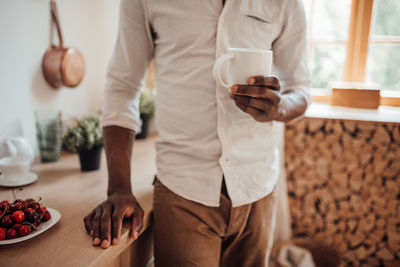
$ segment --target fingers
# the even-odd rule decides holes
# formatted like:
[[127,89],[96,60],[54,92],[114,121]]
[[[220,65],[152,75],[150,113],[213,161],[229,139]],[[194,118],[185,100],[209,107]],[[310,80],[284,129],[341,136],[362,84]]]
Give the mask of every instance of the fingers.
[[142,230],[143,226],[143,215],[144,213],[141,207],[137,205],[133,214],[132,219],[131,234],[134,239],[137,239],[140,231]]
[[264,76],[261,75],[257,76],[253,76],[248,79],[248,83],[249,85],[253,85],[266,86],[274,90],[279,91],[280,91],[281,88],[279,79],[277,76],[273,75],[266,75]]
[[236,104],[239,105],[239,104],[242,105],[253,108],[257,109],[263,112],[266,112],[274,105],[268,101],[266,101],[263,99],[256,98],[252,97],[235,95],[232,98],[234,99]]
[[93,234],[92,227],[92,220],[94,216],[94,209],[91,213],[84,218],[84,222],[85,228],[88,234],[91,235]]
[[124,217],[123,210],[117,207],[115,207],[113,211],[112,218],[112,245],[117,245],[119,242],[121,234],[122,229],[123,217]]
[[270,101],[266,101],[265,99],[256,98],[247,96],[233,95],[232,98],[234,99],[235,103],[242,111],[247,113],[253,117],[256,121],[261,122],[267,122],[278,119],[279,117],[278,105],[273,105]]
[[234,85],[232,88],[232,92],[233,96],[236,95],[246,96],[255,98],[259,98],[264,99],[269,101],[274,105],[280,104],[279,103],[281,99],[280,93],[269,89],[265,87],[259,86],[238,85]]
[[100,239],[102,240],[101,245],[102,248],[107,248],[110,246],[111,234],[111,222],[112,206],[110,205],[106,205],[101,209],[103,210],[100,221]]
[[241,104],[237,104],[237,105],[242,111],[247,113],[251,115],[252,117],[258,121],[263,115],[264,113],[261,111],[257,109]]
[[93,236],[92,234],[93,242],[93,246],[97,246],[100,245],[100,240],[101,242],[100,235],[100,222],[102,213],[102,209],[99,205],[94,211],[94,215],[92,221],[92,226]]
[[84,222],[85,228],[88,233],[92,233],[93,242],[93,246],[101,246],[101,248],[107,248],[111,245],[117,245],[121,237],[123,221],[124,217],[132,217],[132,235],[135,239],[138,237],[139,233],[143,227],[143,218],[144,212],[132,194],[128,194],[120,193],[122,194],[109,196],[107,200],[94,209],[91,213],[84,218]]

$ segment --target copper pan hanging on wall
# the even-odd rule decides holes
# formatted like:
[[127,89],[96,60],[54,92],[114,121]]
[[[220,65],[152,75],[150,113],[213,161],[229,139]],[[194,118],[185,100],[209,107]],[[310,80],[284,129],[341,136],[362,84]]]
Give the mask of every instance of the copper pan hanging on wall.
[[63,37],[59,20],[55,0],[50,0],[51,22],[52,26],[50,31],[52,32],[54,23],[56,25],[59,41],[58,45],[54,44],[53,41],[52,34],[50,40],[51,43],[44,56],[42,62],[42,68],[44,77],[50,86],[56,89],[62,86],[71,87],[75,87],[80,84],[84,76],[85,70],[85,63],[82,54],[77,49],[64,46]]

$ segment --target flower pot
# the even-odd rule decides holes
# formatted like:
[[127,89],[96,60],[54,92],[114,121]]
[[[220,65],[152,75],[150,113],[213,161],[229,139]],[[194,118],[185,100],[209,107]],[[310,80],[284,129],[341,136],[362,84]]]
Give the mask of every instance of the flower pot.
[[99,169],[101,156],[102,146],[98,146],[100,147],[95,147],[89,150],[85,149],[79,149],[78,152],[82,172],[83,171],[91,171]]
[[142,123],[141,132],[136,135],[136,139],[145,139],[147,136],[147,132],[150,119],[150,118],[151,117],[146,114],[141,113],[140,116]]

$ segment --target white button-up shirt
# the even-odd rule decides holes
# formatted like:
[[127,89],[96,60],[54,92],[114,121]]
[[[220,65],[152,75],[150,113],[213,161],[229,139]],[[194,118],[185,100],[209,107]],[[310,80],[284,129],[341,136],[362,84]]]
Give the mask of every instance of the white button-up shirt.
[[164,185],[177,194],[187,199],[209,206],[219,206],[222,179],[224,174],[228,192],[234,207],[257,201],[270,193],[277,184],[280,168],[280,159],[278,122],[259,123],[237,107],[226,89],[218,86],[212,76],[212,69],[216,58],[225,53],[228,47],[252,48],[274,50],[273,73],[280,77],[284,90],[301,90],[310,103],[308,88],[310,83],[305,54],[306,40],[306,25],[304,9],[301,0],[227,0],[224,7],[221,0],[122,0],[121,7],[119,33],[114,54],[109,66],[102,117],[102,127],[114,125],[138,131],[140,127],[138,104],[141,85],[147,67],[153,57],[155,62],[157,88],[156,105],[156,125],[159,135],[156,145],[157,176]]

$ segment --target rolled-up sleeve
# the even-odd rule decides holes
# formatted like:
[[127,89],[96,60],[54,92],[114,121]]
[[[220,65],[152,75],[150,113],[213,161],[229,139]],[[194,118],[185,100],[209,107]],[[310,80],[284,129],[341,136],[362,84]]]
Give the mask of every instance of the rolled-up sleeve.
[[145,10],[140,0],[121,0],[119,28],[118,36],[113,55],[108,67],[107,74],[107,79],[105,89],[101,120],[101,126],[118,126],[138,132],[141,126],[139,107],[139,98],[145,72],[153,55],[153,45]]
[[301,0],[289,0],[286,7],[283,18],[283,26],[282,31],[278,38],[273,42],[272,49],[274,53],[274,66],[275,70],[283,84],[283,91],[294,90],[298,90],[302,91],[306,99],[308,107],[311,103],[312,99],[309,89],[311,82],[310,74],[308,69],[307,62],[306,46],[307,44],[307,29],[306,18],[303,4]]

